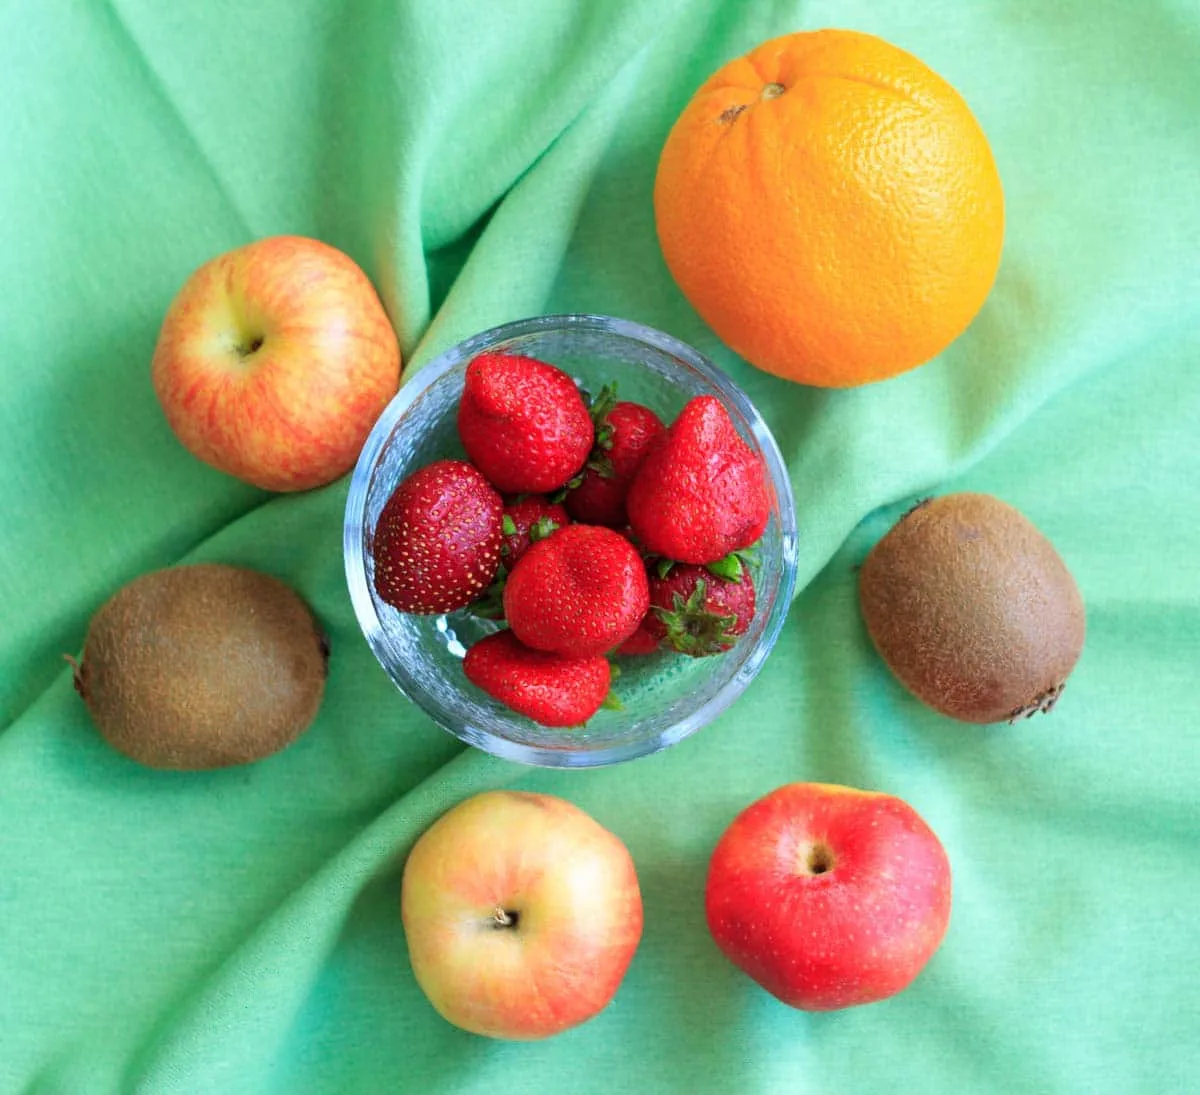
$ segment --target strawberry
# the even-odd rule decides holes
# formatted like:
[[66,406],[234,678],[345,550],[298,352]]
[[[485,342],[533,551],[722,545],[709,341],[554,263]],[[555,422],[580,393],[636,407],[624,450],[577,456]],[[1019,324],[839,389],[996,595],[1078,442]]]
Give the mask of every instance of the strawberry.
[[633,545],[635,549],[641,553],[641,546],[635,533],[629,525],[624,525],[616,530],[619,534]]
[[512,632],[506,630],[491,635],[475,643],[467,652],[463,662],[464,674],[474,685],[513,710],[544,726],[561,727],[582,725],[604,704],[609,693],[611,674],[609,663],[601,656],[573,658],[531,649],[523,645]]
[[515,636],[528,646],[572,657],[599,655],[620,645],[633,634],[649,607],[648,580],[644,563],[632,545],[616,531],[598,526],[568,525],[529,547],[507,578],[503,594],[504,613]]
[[502,521],[503,538],[501,549],[501,561],[493,581],[484,594],[471,605],[471,612],[482,618],[500,620],[504,615],[502,596],[508,574],[511,569],[532,543],[546,538],[551,532],[570,523],[568,515],[563,507],[550,502],[541,496],[522,496],[506,505]]
[[504,538],[501,549],[502,560],[510,571],[532,542],[546,538],[551,532],[570,523],[567,511],[560,505],[554,504],[540,496],[527,496],[505,505],[503,520]]
[[660,637],[656,636],[647,626],[647,620],[645,617],[637,629],[615,652],[618,657],[651,655],[657,652],[660,645]]
[[682,653],[697,657],[722,653],[734,645],[738,636],[745,633],[755,614],[755,588],[748,568],[737,566],[739,576],[733,580],[716,576],[705,567],[677,564],[664,569],[665,577],[654,574],[650,580],[651,609],[642,628],[670,648]]
[[535,359],[517,355],[490,353],[477,356],[469,363],[457,419],[459,435],[468,457],[497,489],[510,493],[543,493],[559,489],[581,469],[593,445],[593,428],[586,404],[572,379],[562,370]]
[[565,505],[572,518],[581,523],[618,527],[626,524],[625,499],[632,481],[649,447],[665,429],[659,417],[649,408],[635,402],[615,402],[615,386],[603,388],[590,411],[596,426],[596,441],[578,485],[567,491]]
[[763,462],[741,438],[720,401],[710,395],[692,398],[675,421],[646,454],[625,500],[630,524],[646,552],[689,564],[707,564],[752,544],[762,535],[769,517],[770,503]]
[[499,564],[502,535],[503,500],[479,471],[461,460],[440,460],[415,472],[399,484],[383,508],[375,528],[372,546],[375,588],[383,600],[401,611],[419,614],[437,614],[461,609],[479,597],[494,579]]

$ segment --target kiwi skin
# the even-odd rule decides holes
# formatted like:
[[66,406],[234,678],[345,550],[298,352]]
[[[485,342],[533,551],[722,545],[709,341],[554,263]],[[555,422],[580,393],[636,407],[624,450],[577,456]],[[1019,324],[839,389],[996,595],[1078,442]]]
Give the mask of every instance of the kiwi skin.
[[1085,610],[1078,586],[1053,546],[1019,511],[989,494],[959,493],[928,500],[911,509],[873,549],[859,570],[859,599],[867,629],[879,654],[904,686],[927,705],[952,718],[982,724],[1009,721],[1052,709],[1080,655],[1085,637]]
[[219,564],[193,564],[147,573],[124,586],[97,611],[90,623],[74,682],[102,736],[119,752],[151,768],[190,770],[218,768],[254,762],[286,747],[308,727],[320,706],[327,674],[328,642],[305,602],[284,582],[252,570]]

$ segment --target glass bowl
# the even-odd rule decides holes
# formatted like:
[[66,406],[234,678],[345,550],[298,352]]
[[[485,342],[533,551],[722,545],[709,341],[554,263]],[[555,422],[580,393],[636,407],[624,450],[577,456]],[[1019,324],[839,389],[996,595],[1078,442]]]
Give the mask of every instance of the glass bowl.
[[[791,602],[795,579],[797,537],[793,499],[784,461],[765,423],[742,391],[698,351],[664,333],[621,319],[590,315],[552,315],[508,324],[471,337],[426,365],[403,385],[373,428],[352,474],[344,526],[344,559],[351,600],[369,646],[399,691],[447,731],[469,744],[512,761],[551,767],[589,767],[629,760],[664,749],[700,729],[731,704],[754,678],[777,639]],[[465,458],[457,435],[456,414],[468,362],[485,351],[522,353],[560,366],[591,394],[615,380],[619,398],[645,403],[669,424],[690,398],[707,393],[722,400],[743,439],[763,458],[771,488],[772,512],[754,567],[758,611],[749,629],[728,653],[700,659],[667,652],[618,659],[621,675],[614,685],[624,710],[601,710],[581,729],[544,728],[511,711],[466,681],[459,663],[469,645],[502,625],[460,612],[438,616],[403,615],[377,597],[373,583],[372,534],[380,512],[398,482],[439,457]]]

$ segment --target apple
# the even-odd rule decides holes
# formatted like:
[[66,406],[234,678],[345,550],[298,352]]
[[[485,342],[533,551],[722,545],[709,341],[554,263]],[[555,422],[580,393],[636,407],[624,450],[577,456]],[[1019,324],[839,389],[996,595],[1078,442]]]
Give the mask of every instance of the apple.
[[883,1000],[907,988],[938,948],[948,925],[951,903],[951,873],[948,858],[936,835],[908,803],[889,795],[829,784],[794,783],[778,788],[744,809],[722,835],[712,855],[706,886],[706,918],[716,944],[734,964],[787,1005],[806,1010],[831,1010]]
[[171,427],[188,451],[221,471],[271,491],[297,491],[324,485],[351,470],[371,428],[399,386],[401,362],[397,339],[381,303],[367,276],[348,256],[321,241],[293,236],[264,238],[216,257],[195,270],[175,297],[162,325],[152,363],[153,386]]
[[529,1040],[552,1036],[593,1017],[610,1002],[625,974],[641,937],[643,918],[641,897],[633,862],[623,842],[572,803],[549,795],[497,790],[476,795],[447,812],[420,837],[405,863],[400,908],[415,980],[438,1012],[454,1026],[496,1039]]

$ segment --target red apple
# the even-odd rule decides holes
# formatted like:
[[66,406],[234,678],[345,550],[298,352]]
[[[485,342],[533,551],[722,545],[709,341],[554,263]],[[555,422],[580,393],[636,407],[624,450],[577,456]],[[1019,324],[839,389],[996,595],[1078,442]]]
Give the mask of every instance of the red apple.
[[571,803],[551,796],[498,790],[477,795],[449,811],[420,837],[404,867],[401,905],[410,958],[417,982],[441,1016],[463,1029],[494,1038],[529,1040],[551,1036],[593,1017],[608,1004],[622,980],[640,939],[643,919],[641,897],[632,860],[623,842]]
[[153,385],[172,429],[192,454],[226,473],[268,490],[296,492],[329,483],[352,468],[371,428],[399,386],[400,354],[394,330],[367,276],[347,255],[317,240],[284,236],[263,239],[216,257],[193,272],[172,303],[162,325],[152,364]]
[[785,1003],[806,1010],[831,1010],[883,1000],[907,988],[937,949],[947,928],[951,904],[951,872],[946,854],[936,835],[911,807],[894,796],[827,784],[795,783],[777,789],[746,808],[731,824],[714,849],[707,880],[706,907],[709,928],[719,947],[736,966]]

